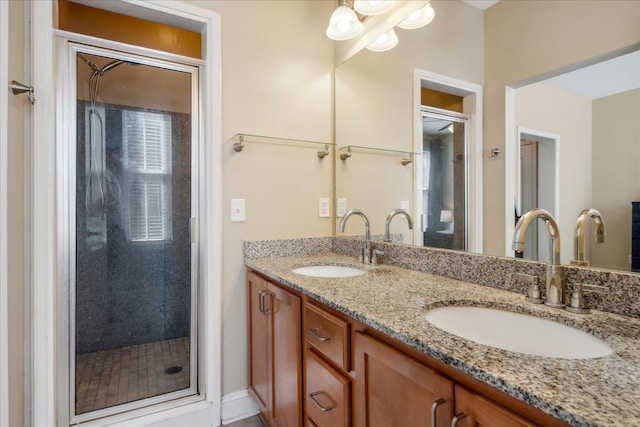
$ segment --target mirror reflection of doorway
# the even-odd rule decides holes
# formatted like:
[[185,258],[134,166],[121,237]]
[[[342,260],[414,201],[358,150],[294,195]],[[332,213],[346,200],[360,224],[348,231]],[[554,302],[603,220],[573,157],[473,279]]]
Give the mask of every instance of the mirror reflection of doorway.
[[426,111],[423,111],[422,182],[422,232],[424,246],[461,250],[466,250],[466,136],[467,118]]
[[[533,132],[520,132],[520,204],[516,211],[517,217],[530,210],[536,208],[544,209],[557,218],[557,172],[556,162],[557,152],[557,138],[549,136],[542,136]],[[540,226],[539,221],[535,221],[531,226],[525,237],[525,246],[522,257],[526,259],[537,260],[548,260],[550,255],[549,237],[545,228]]]

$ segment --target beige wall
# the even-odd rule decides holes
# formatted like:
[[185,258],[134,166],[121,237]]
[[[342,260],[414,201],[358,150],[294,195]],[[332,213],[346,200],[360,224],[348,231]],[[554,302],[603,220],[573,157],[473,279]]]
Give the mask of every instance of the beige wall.
[[598,209],[605,220],[607,239],[605,244],[591,244],[590,260],[594,266],[626,270],[630,268],[628,261],[631,253],[631,201],[640,201],[640,171],[638,164],[640,157],[640,89],[626,92],[598,99],[593,101],[593,207]]
[[[428,26],[415,30],[395,29],[400,41],[392,51],[380,53],[363,50],[336,69],[336,141],[339,147],[353,145],[412,151],[414,142],[414,69],[419,69],[482,85],[483,77],[483,12],[462,2],[433,0],[432,4],[437,16]],[[413,190],[414,174],[413,167],[420,164],[420,158],[413,165],[401,166],[402,154],[366,153],[354,151],[353,158],[336,163],[336,196],[347,198],[348,208],[359,208],[365,211],[371,221],[372,233],[383,234],[386,216],[391,209],[399,208],[402,200],[409,200],[412,213],[414,197]],[[395,219],[391,231],[405,234],[405,242],[413,242],[404,219]],[[349,220],[345,231],[346,235],[363,234],[363,226],[360,220]]]
[[[585,1],[525,1],[503,0],[485,11],[485,36],[484,135],[485,147],[498,147],[504,152],[505,142],[505,86],[598,56],[640,41],[640,28],[637,23],[640,12],[640,1],[605,1],[601,0]],[[505,167],[504,158],[488,160],[484,158],[484,253],[503,255],[505,250],[505,178]]]
[[[188,2],[219,12],[222,17],[223,102],[222,106],[223,222],[223,394],[246,389],[246,307],[245,276],[242,247],[243,241],[249,240],[332,235],[332,219],[318,217],[318,198],[332,196],[333,179],[332,158],[319,160],[315,152],[323,147],[306,144],[271,144],[247,142],[243,152],[237,153],[232,150],[232,136],[243,133],[331,142],[333,138],[333,110],[332,87],[333,53],[332,43],[324,34],[327,22],[335,5],[330,1],[192,1]],[[246,223],[230,223],[230,202],[232,198],[246,198]]]
[[[8,211],[7,222],[8,234],[8,323],[9,337],[9,426],[21,426],[25,424],[25,402],[26,360],[25,345],[28,338],[25,322],[25,245],[28,216],[25,206],[28,191],[25,168],[26,164],[27,142],[26,134],[28,115],[31,108],[24,95],[16,96],[9,94],[8,104]],[[9,9],[9,79],[29,83],[29,78],[25,69],[24,37],[25,33],[25,3],[10,1]]]
[[[515,97],[515,110],[516,126],[522,127],[541,132],[554,134],[559,136],[558,156],[557,161],[560,166],[558,177],[559,204],[556,208],[560,215],[556,218],[560,229],[561,243],[561,261],[567,264],[573,257],[573,243],[572,236],[578,214],[584,209],[592,206],[591,193],[591,100],[568,92],[545,83],[541,82],[517,89]],[[540,246],[539,250],[547,249]]]

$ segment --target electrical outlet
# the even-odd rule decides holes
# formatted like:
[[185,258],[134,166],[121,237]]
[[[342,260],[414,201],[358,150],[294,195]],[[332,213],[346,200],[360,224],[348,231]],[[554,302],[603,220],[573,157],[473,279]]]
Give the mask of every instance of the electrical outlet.
[[327,218],[330,217],[330,213],[329,198],[319,198],[319,217],[323,218]]
[[347,199],[345,198],[338,198],[337,201],[337,217],[342,217],[346,214],[347,208]]
[[401,201],[400,204],[400,208],[408,212],[409,210],[409,201]]

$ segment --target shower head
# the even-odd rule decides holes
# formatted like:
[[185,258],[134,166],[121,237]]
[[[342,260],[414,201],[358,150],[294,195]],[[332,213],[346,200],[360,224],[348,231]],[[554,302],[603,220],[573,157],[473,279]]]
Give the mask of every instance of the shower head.
[[97,65],[90,61],[82,55],[78,54],[78,58],[79,57],[91,68],[94,73],[101,73],[101,70]]
[[101,76],[108,71],[124,63],[128,65],[136,66],[141,64],[123,60],[115,60],[109,63],[100,69],[97,65],[90,61],[82,55],[78,54],[78,55],[92,70],[94,74]]

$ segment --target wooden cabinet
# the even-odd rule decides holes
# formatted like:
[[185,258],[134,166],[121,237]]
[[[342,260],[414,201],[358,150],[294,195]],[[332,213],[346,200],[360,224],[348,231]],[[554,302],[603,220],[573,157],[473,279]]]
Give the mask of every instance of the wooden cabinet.
[[568,426],[562,421],[477,380],[448,365],[436,360],[318,302],[289,290],[285,285],[278,285],[249,270],[247,277],[248,286],[249,380],[251,393],[260,407],[263,418],[270,427],[435,427],[495,427]]
[[450,425],[453,413],[454,383],[421,363],[392,347],[368,335],[356,333],[354,345],[356,370],[355,391],[355,427],[419,426],[430,427],[445,427]]
[[248,306],[249,382],[250,392],[260,407],[264,419],[271,427],[299,427],[302,423],[302,407],[301,398],[302,386],[301,321],[301,305],[300,298],[292,293],[250,271],[247,275]]
[[452,427],[533,427],[537,425],[530,422],[510,411],[485,398],[478,394],[474,393],[459,385],[455,385],[455,418],[452,422]]

